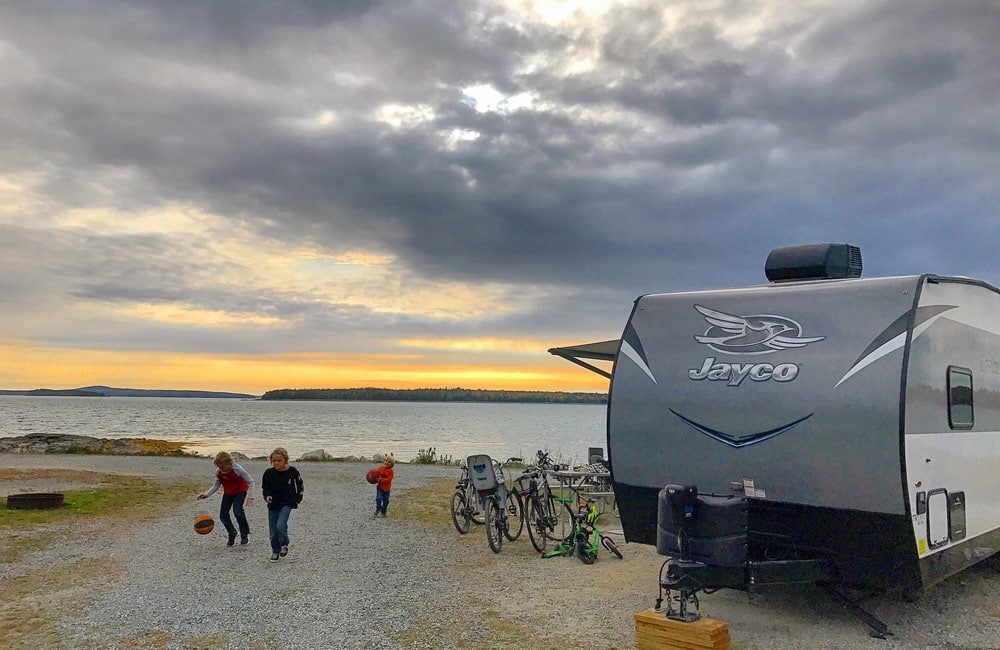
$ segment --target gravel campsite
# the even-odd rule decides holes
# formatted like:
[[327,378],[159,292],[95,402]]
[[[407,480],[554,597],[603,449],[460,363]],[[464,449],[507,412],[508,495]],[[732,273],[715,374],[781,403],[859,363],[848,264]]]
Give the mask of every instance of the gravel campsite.
[[[202,502],[193,498],[213,483],[213,468],[210,459],[138,456],[0,454],[0,494],[87,490],[113,475],[179,491],[180,498],[137,519],[61,520],[25,529],[0,528],[0,588],[5,596],[0,645],[6,648],[487,648],[507,647],[621,649],[634,647],[634,614],[654,606],[661,558],[652,547],[621,543],[623,561],[604,553],[589,567],[572,557],[540,558],[524,535],[495,554],[488,549],[481,526],[460,537],[450,522],[447,502],[459,470],[441,465],[398,464],[387,518],[372,518],[374,493],[364,477],[369,464],[293,461],[305,481],[305,499],[290,521],[291,546],[287,557],[269,563],[266,510],[262,503],[247,508],[252,531],[249,545],[227,548],[221,525],[210,535],[195,535],[192,524],[198,514],[218,515],[219,495]],[[753,596],[726,590],[701,597],[701,614],[729,622],[733,650],[938,648],[952,650],[995,650],[1000,647],[1000,572],[982,563],[932,588],[915,604],[891,597],[866,601],[866,607],[887,624],[892,634],[884,639],[870,638],[865,624],[814,586],[790,588]],[[264,460],[239,461],[258,481],[267,465]],[[608,514],[605,530],[621,526]]]

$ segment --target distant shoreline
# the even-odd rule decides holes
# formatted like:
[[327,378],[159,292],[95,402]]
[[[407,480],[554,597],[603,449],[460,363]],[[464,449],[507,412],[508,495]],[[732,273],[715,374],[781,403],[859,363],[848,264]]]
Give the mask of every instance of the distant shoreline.
[[117,388],[104,386],[89,386],[80,388],[66,389],[52,389],[42,388],[27,390],[0,390],[0,395],[7,396],[75,397],[170,397],[195,398],[248,399],[258,399],[257,395],[230,392],[191,390]]
[[607,393],[597,393],[545,391],[482,390],[457,388],[449,389],[392,389],[368,387],[364,388],[332,389],[284,389],[268,391],[261,396],[261,400],[375,401],[508,403],[583,404],[606,405],[608,401]]
[[597,405],[607,405],[608,393],[590,392],[501,390],[450,388],[391,389],[374,387],[326,389],[281,389],[268,391],[261,396],[242,393],[216,391],[118,388],[103,386],[89,386],[80,388],[62,389],[0,390],[0,396],[57,397],[149,397],[206,398],[281,401],[371,401],[396,402],[519,403]]

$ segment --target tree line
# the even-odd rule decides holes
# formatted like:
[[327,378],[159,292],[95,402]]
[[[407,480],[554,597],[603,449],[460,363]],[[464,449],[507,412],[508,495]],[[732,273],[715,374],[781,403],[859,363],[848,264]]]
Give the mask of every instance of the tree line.
[[424,401],[447,402],[503,402],[536,403],[597,404],[607,404],[608,397],[606,393],[565,392],[559,391],[527,391],[450,388],[391,389],[383,388],[366,387],[360,388],[325,389],[281,389],[268,391],[262,395],[261,400],[331,400],[354,401]]

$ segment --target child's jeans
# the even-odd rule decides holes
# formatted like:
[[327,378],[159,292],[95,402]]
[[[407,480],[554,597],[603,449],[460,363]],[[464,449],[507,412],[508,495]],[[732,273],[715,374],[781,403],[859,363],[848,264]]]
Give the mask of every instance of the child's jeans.
[[238,524],[240,534],[245,536],[249,534],[249,525],[245,514],[244,503],[247,493],[242,492],[235,494],[223,494],[220,509],[220,520],[230,535],[235,536],[237,531],[233,524],[230,515],[230,509],[235,516]]
[[376,510],[385,516],[389,502],[390,492],[388,491],[384,491],[380,488],[376,488]]
[[284,506],[279,509],[268,509],[268,519],[271,548],[273,553],[279,553],[282,546],[289,545],[289,541],[287,525],[290,514],[292,510],[290,506]]

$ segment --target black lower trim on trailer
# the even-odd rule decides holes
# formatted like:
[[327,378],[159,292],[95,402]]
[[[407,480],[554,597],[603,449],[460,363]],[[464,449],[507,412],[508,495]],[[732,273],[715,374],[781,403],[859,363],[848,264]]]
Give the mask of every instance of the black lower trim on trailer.
[[807,506],[754,499],[748,499],[748,525],[751,556],[776,559],[819,558],[828,560],[836,569],[837,581],[845,584],[879,589],[898,586],[912,589],[921,583],[916,566],[917,557],[910,519],[906,516]]
[[[911,524],[907,516],[815,507],[747,498],[747,555],[749,563],[768,573],[758,583],[796,582],[801,579],[793,573],[814,560],[833,566],[836,582],[847,585],[879,589],[900,587],[907,590],[919,589],[921,582]],[[657,544],[658,489],[619,483],[614,486],[626,541],[653,545]],[[779,571],[786,562],[790,573],[784,581],[773,572]]]
[[655,546],[656,542],[656,536],[659,488],[653,488],[631,485],[620,482],[614,482],[614,489],[623,531],[626,541]]

